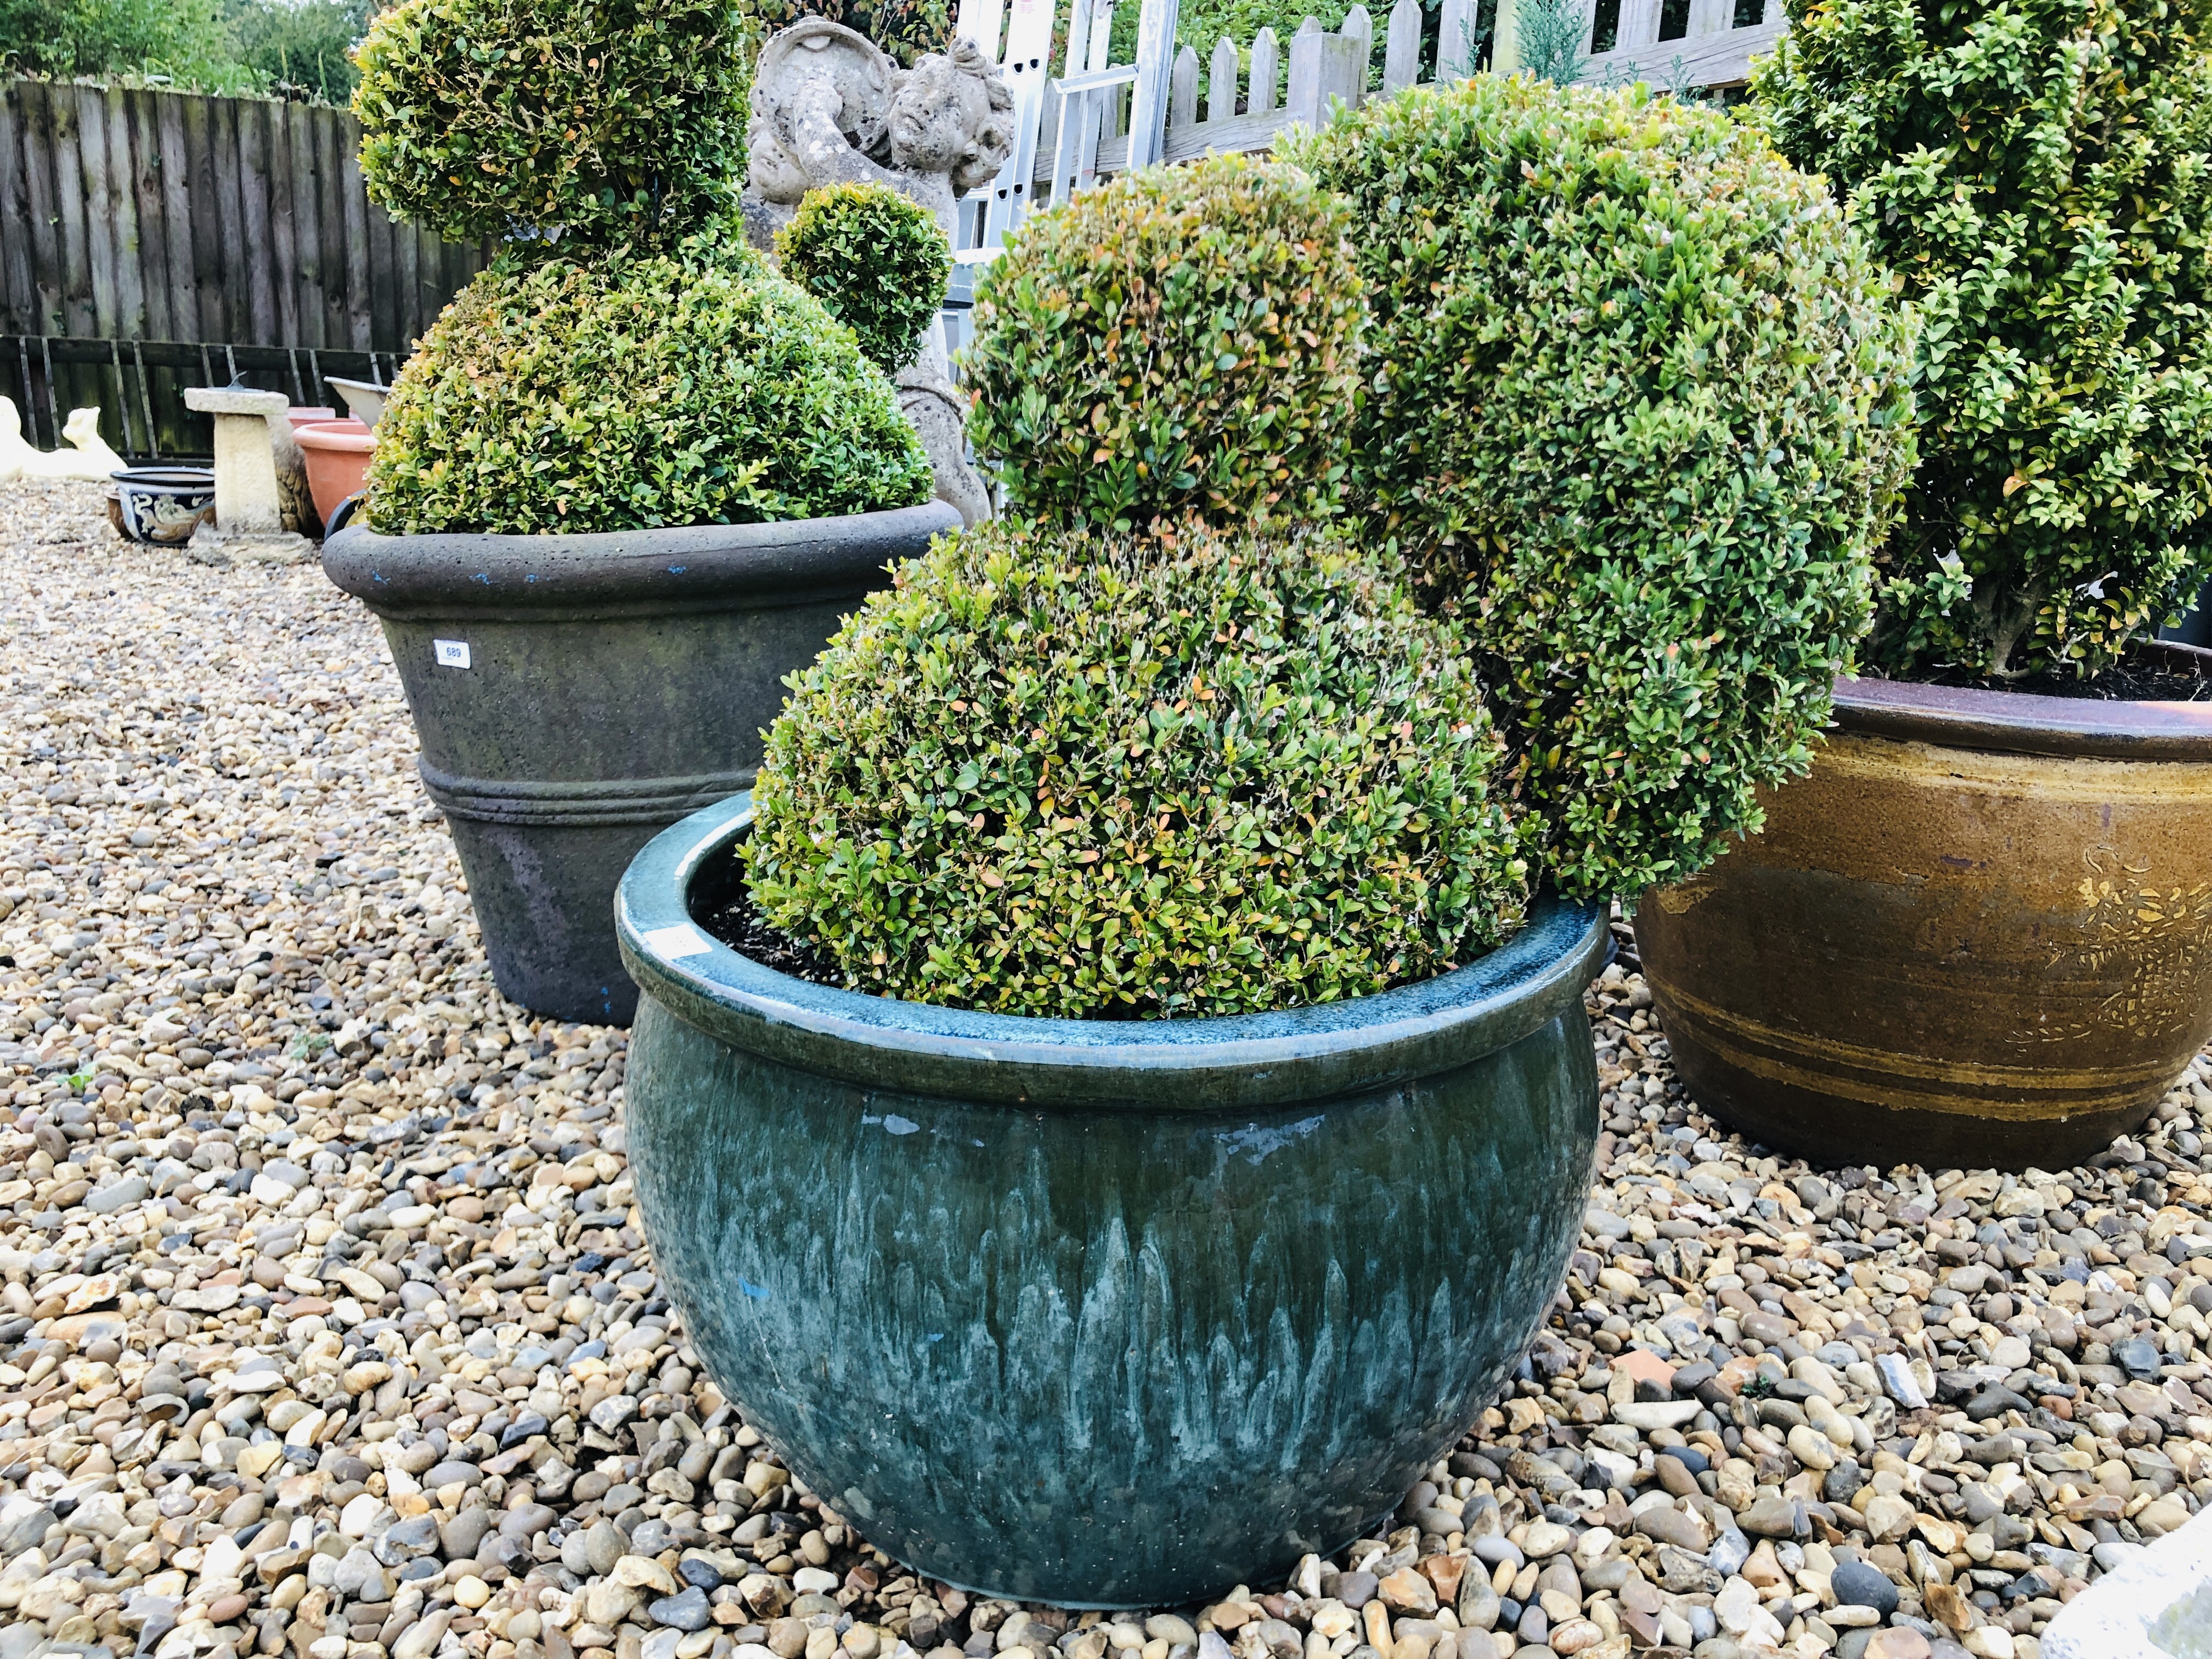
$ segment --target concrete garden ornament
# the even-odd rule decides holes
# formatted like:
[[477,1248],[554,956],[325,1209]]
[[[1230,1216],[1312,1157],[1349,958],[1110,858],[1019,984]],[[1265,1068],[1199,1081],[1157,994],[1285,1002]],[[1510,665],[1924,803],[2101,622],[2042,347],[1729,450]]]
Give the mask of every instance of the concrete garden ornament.
[[[807,191],[834,184],[883,183],[933,211],[950,240],[958,198],[995,176],[1013,150],[1012,98],[999,73],[970,42],[957,40],[950,54],[926,54],[911,70],[901,70],[873,43],[848,27],[811,17],[777,33],[763,51],[751,94],[748,180],[743,205],[749,240],[773,258],[775,234],[788,224]],[[918,362],[895,374],[902,407],[931,457],[938,498],[956,507],[970,526],[989,514],[988,495],[965,457],[966,398],[951,382],[941,336],[934,330]]]
[[949,54],[928,54],[904,71],[864,36],[840,24],[810,17],[777,33],[763,51],[751,93],[745,216],[750,238],[767,252],[808,190],[837,183],[880,182],[935,210],[949,239],[957,198],[994,177],[1013,149],[1012,97],[997,71],[971,43],[961,40]]
[[128,464],[100,438],[98,408],[83,408],[72,410],[62,431],[70,446],[47,453],[35,448],[22,438],[20,415],[11,399],[0,396],[0,482],[15,478],[106,480]]
[[286,415],[289,402],[282,392],[258,391],[236,384],[228,386],[186,388],[186,407],[213,416],[216,522],[194,532],[191,556],[205,562],[295,562],[307,557],[313,547],[299,529],[313,520],[300,451]]

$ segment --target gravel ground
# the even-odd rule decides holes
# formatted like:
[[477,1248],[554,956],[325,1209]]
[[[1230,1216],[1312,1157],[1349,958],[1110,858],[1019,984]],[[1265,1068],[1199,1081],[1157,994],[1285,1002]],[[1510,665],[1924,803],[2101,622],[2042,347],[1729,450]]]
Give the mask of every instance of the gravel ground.
[[1705,1659],[1777,1648],[1856,1659],[2036,1659],[2035,1632],[2086,1582],[2212,1498],[2211,1230],[2196,1119],[2212,1102],[2202,1074],[2170,1097],[2154,1130],[2086,1169],[2016,1177],[1921,1169],[1814,1173],[1745,1147],[1680,1098],[1640,979],[1619,963],[1593,994],[1609,1130],[1567,1291],[1519,1379],[1377,1536],[1207,1607],[1078,1618],[916,1582],[796,1483],[699,1372],[645,1259],[623,1159],[622,1033],[532,1019],[493,990],[447,838],[413,780],[408,718],[374,624],[309,568],[215,570],[113,541],[88,487],[0,493],[0,684],[8,767],[0,877],[0,1659],[44,1651],[348,1659],[1496,1659],[1692,1648]]

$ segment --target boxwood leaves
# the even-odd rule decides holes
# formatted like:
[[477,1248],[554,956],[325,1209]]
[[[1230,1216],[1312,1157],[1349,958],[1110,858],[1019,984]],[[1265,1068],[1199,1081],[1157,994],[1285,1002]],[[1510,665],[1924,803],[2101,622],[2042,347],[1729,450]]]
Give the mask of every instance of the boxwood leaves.
[[590,263],[501,261],[483,273],[446,308],[398,380],[380,423],[367,496],[371,525],[385,533],[604,532],[681,525],[790,520],[921,504],[932,495],[931,466],[888,381],[817,302],[743,247],[696,239],[669,254],[618,252]]
[[996,467],[1014,512],[1073,526],[1126,529],[1194,515],[1223,527],[1267,518],[1325,516],[1341,491],[1350,433],[1344,416],[1354,393],[1354,343],[1363,319],[1344,206],[1296,170],[1237,155],[1141,171],[1029,218],[980,281],[963,374],[975,403],[968,429],[978,453]]
[[1423,617],[1372,563],[1311,532],[1266,539],[1187,526],[1165,544],[1129,537],[1018,528],[1000,521],[943,542],[865,605],[812,668],[792,678],[793,697],[771,732],[755,793],[758,820],[744,848],[753,898],[767,919],[838,965],[854,988],[910,999],[1028,1014],[1106,1016],[1243,1012],[1328,1001],[1432,975],[1498,945],[1520,925],[1530,879],[1528,848],[1496,786],[1502,752],[1450,624]]
[[1827,719],[1830,683],[1870,615],[1870,550],[1887,528],[1911,459],[1908,331],[1864,246],[1826,191],[1724,113],[1649,94],[1480,77],[1364,106],[1303,147],[1319,178],[1350,198],[1370,302],[1352,451],[1353,504],[1368,536],[1398,548],[1462,622],[1514,759],[1521,797],[1547,822],[1547,866],[1568,892],[1632,899],[1647,884],[1685,878],[1761,821],[1755,791],[1808,764],[1806,740]]

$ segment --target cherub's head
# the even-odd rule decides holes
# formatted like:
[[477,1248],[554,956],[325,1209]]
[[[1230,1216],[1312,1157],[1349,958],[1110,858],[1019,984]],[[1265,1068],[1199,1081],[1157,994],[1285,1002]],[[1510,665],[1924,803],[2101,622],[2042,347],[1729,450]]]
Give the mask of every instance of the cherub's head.
[[927,54],[896,77],[889,126],[891,164],[896,170],[915,174],[948,174],[956,195],[975,188],[994,177],[1013,150],[1012,95],[991,64],[972,43],[963,39],[946,54]]
[[761,201],[796,205],[813,183],[805,169],[775,136],[773,119],[757,113],[750,125],[748,138],[748,185],[750,192]]

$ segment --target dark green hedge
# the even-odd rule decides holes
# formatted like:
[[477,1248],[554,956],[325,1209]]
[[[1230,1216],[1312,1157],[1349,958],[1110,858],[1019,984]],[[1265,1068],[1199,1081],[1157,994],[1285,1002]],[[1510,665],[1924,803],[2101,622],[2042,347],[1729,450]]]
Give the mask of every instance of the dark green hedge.
[[601,532],[672,525],[796,520],[919,504],[932,495],[931,467],[888,382],[816,301],[746,251],[708,252],[695,244],[670,255],[625,255],[587,263],[503,261],[482,274],[447,307],[400,375],[381,421],[367,502],[372,525],[386,533]]

